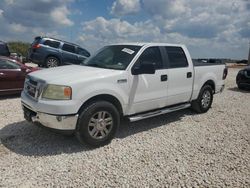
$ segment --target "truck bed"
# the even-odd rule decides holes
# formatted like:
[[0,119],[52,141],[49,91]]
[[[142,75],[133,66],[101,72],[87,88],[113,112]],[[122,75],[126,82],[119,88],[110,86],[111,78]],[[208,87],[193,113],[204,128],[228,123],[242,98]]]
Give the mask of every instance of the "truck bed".
[[224,81],[222,80],[223,74],[225,68],[225,64],[223,63],[193,63],[194,67],[194,77],[193,90],[192,99],[196,99],[198,96],[199,92],[201,88],[205,82],[210,80],[214,82],[215,84],[215,89],[214,87],[215,93],[221,92],[220,91],[220,89],[223,84],[224,86]]
[[225,63],[221,62],[201,62],[196,60],[192,60],[194,66],[208,66],[221,65],[225,65]]

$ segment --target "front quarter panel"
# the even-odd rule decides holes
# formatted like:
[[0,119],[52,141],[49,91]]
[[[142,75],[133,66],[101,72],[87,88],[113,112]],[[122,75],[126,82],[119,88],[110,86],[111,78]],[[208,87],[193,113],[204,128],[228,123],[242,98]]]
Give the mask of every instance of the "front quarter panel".
[[104,77],[101,79],[96,79],[82,84],[78,84],[73,87],[73,94],[72,99],[74,100],[78,100],[77,105],[78,111],[80,108],[85,102],[93,97],[100,95],[110,95],[118,99],[121,104],[123,112],[126,110],[126,107],[128,103],[128,96],[129,88],[128,83],[127,74],[124,70],[124,72],[118,76]]

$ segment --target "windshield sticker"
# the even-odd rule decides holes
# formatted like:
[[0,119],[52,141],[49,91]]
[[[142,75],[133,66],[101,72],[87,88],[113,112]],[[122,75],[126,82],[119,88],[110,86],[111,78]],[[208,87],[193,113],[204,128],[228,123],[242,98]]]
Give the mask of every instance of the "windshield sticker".
[[127,48],[123,48],[122,51],[127,53],[131,55],[136,51],[134,51],[132,50]]

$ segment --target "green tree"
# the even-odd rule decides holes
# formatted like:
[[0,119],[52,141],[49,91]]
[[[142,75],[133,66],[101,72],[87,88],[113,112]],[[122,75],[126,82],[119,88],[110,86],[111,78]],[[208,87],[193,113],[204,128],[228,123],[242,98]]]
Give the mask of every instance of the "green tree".
[[12,42],[8,42],[8,45],[10,52],[20,53],[21,55],[26,57],[27,55],[28,50],[30,47],[30,43],[18,41],[10,41]]

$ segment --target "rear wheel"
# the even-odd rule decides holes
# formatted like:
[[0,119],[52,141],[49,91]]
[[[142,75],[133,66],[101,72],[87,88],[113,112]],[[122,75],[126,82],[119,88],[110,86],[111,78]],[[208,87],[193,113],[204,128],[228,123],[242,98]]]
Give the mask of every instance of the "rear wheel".
[[204,113],[208,111],[212,104],[213,100],[213,91],[210,85],[206,85],[202,87],[199,94],[198,98],[191,103],[192,107],[193,110],[199,113]]
[[112,104],[108,102],[104,101],[98,101],[90,104],[86,107],[85,108],[80,114],[77,125],[76,136],[81,143],[85,143],[91,146],[97,147],[105,145],[109,143],[114,137],[118,127],[120,123],[120,116],[115,106]]
[[59,60],[55,57],[48,57],[46,60],[46,67],[48,68],[55,67],[59,66]]

